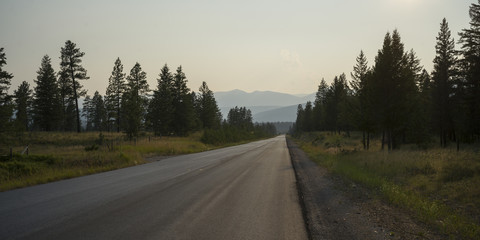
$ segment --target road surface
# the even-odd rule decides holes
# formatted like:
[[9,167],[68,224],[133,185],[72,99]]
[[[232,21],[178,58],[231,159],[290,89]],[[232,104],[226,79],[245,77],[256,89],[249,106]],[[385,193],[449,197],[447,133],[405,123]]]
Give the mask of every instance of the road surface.
[[128,168],[0,193],[0,239],[308,239],[296,189],[295,176],[283,135],[275,138],[223,149],[169,158],[159,161]]

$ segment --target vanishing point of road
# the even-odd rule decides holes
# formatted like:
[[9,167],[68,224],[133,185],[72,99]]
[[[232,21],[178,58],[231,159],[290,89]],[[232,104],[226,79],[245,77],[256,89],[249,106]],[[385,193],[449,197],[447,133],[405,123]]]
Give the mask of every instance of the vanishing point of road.
[[201,153],[173,157],[150,163],[123,169],[66,180],[0,193],[0,239],[304,239],[308,238],[296,188],[295,177],[284,135],[275,138]]

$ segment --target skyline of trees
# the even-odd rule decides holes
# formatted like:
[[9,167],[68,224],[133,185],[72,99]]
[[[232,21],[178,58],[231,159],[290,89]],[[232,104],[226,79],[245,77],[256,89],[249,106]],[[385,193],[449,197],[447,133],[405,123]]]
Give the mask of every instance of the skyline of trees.
[[386,146],[390,150],[397,149],[401,144],[415,143],[422,147],[429,143],[433,136],[439,136],[440,146],[444,148],[451,142],[456,143],[458,150],[460,143],[480,142],[480,4],[472,4],[469,12],[471,20],[469,28],[461,30],[459,43],[462,49],[455,50],[455,42],[445,18],[441,21],[435,47],[436,55],[433,60],[434,68],[431,75],[424,69],[413,50],[405,51],[400,35],[397,30],[385,35],[382,48],[378,50],[373,66],[369,67],[367,59],[362,50],[358,56],[351,75],[352,80],[347,84],[343,74],[335,78],[328,87],[324,80],[319,85],[314,106],[310,102],[304,107],[299,104],[295,128],[297,132],[327,130],[336,133],[343,131],[348,135],[352,126],[363,132],[363,149],[369,149],[370,134],[374,134],[381,139],[382,149]]
[[[213,94],[204,81],[197,94],[187,87],[187,78],[180,65],[173,75],[166,64],[161,70],[158,81],[159,85],[152,95],[147,82],[147,76],[138,62],[133,66],[128,77],[123,71],[123,65],[120,58],[116,58],[105,94],[102,96],[97,90],[91,97],[79,81],[89,79],[82,65],[82,58],[85,54],[69,39],[61,49],[61,57],[60,70],[57,74],[52,66],[50,57],[46,55],[42,58],[33,90],[25,80],[12,95],[7,94],[13,75],[3,70],[3,66],[7,64],[4,49],[0,48],[0,101],[1,118],[0,132],[11,131],[118,131],[124,131],[130,139],[137,136],[140,131],[153,131],[158,135],[170,135],[185,136],[197,129],[220,127],[222,117]],[[78,107],[78,99],[84,96],[82,108]]]

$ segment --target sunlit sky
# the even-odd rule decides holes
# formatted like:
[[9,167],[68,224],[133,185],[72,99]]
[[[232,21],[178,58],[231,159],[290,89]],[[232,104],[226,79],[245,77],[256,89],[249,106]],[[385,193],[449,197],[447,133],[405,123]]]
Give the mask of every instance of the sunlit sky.
[[441,20],[446,17],[456,41],[461,29],[469,27],[468,8],[475,0],[292,0],[192,1],[181,0],[169,1],[151,1],[87,0],[77,1],[55,0],[0,0],[0,47],[4,47],[7,59],[6,70],[14,74],[10,93],[24,80],[33,86],[42,57],[47,54],[51,57],[54,69],[59,70],[60,49],[67,40],[72,40],[84,53],[83,64],[91,79],[82,83],[90,95],[97,90],[103,95],[116,58],[120,57],[124,65],[124,71],[128,73],[135,63],[139,62],[146,73],[150,87],[155,88],[160,69],[166,62],[173,71],[181,64],[188,79],[188,86],[196,92],[202,81],[206,81],[212,91],[223,91],[241,89],[246,91],[265,90],[296,94],[315,92],[321,79],[331,82],[335,76],[345,72],[349,78],[357,55],[363,49],[371,66],[387,31],[399,30],[406,49],[414,49],[426,69],[430,72],[435,52],[435,41]]

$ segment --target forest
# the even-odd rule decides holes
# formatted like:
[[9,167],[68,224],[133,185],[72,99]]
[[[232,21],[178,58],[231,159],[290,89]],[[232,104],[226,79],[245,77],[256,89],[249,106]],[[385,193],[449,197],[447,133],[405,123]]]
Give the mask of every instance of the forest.
[[374,64],[370,67],[365,53],[361,50],[352,69],[350,82],[345,74],[335,77],[329,86],[323,78],[318,87],[315,102],[308,102],[305,106],[299,105],[295,127],[291,130],[297,132],[328,131],[350,135],[350,131],[357,130],[362,131],[362,144],[364,149],[369,149],[372,135],[381,138],[381,149],[393,150],[399,148],[402,144],[413,143],[423,148],[427,147],[436,137],[440,146],[444,148],[451,144],[456,144],[457,151],[462,143],[480,142],[480,4],[472,4],[469,13],[471,19],[469,28],[463,29],[459,34],[459,40],[455,42],[446,19],[442,19],[435,46],[436,55],[433,60],[434,66],[431,72],[424,69],[414,51],[405,49],[400,34],[397,30],[386,33],[383,44],[374,59]]
[[[147,82],[147,76],[138,62],[133,66],[128,75],[124,71],[120,57],[115,60],[111,75],[108,80],[108,86],[103,96],[97,91],[92,95],[88,95],[81,82],[90,79],[82,65],[82,58],[85,54],[69,39],[60,50],[61,58],[60,71],[55,72],[51,63],[51,59],[47,54],[42,58],[33,90],[27,81],[23,81],[13,95],[9,95],[8,91],[13,75],[2,69],[7,62],[4,48],[0,48],[0,133],[9,134],[16,132],[39,131],[79,132],[84,131],[124,132],[128,139],[133,139],[143,131],[153,132],[155,136],[186,136],[200,130],[205,130],[204,143],[223,143],[251,139],[261,136],[272,136],[277,133],[273,124],[253,124],[250,110],[243,108],[233,108],[224,121],[213,94],[206,82],[202,83],[197,93],[187,87],[187,79],[181,65],[172,73],[167,64],[162,67],[158,76],[156,88],[152,91]],[[83,106],[79,106],[80,97],[84,97]],[[85,121],[82,125],[82,116]]]

